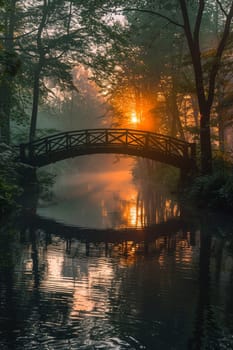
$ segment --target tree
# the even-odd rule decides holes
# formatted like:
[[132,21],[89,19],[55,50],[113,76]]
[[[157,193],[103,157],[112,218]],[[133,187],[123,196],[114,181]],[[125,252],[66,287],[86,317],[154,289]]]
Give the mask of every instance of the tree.
[[233,16],[233,1],[230,2],[230,8],[228,12],[223,8],[221,1],[217,1],[225,17],[225,23],[221,37],[215,49],[215,54],[209,69],[209,76],[207,89],[205,86],[200,44],[199,39],[203,14],[207,1],[201,0],[199,2],[194,28],[192,33],[191,25],[186,2],[185,0],[181,0],[179,1],[184,23],[184,30],[191,56],[193,66],[198,100],[200,113],[200,137],[202,173],[212,173],[212,154],[211,145],[210,124],[211,110],[214,100],[214,95],[216,84],[216,80],[217,74],[220,68],[221,59],[230,33],[230,27]]
[[[111,74],[108,73],[105,91],[108,95],[110,101],[117,113],[115,114],[120,124],[122,121],[124,125],[129,124],[156,132],[165,132],[173,137],[179,134],[184,137],[179,115],[178,113],[172,113],[171,108],[175,106],[178,112],[177,102],[178,88],[178,78],[180,65],[180,51],[178,46],[182,39],[174,38],[174,33],[168,28],[164,28],[161,34],[161,21],[156,21],[155,16],[148,20],[147,15],[143,14],[137,15],[136,25],[134,16],[128,16],[128,22],[131,47],[128,47],[127,55],[123,55],[118,62],[115,62],[116,67]],[[166,110],[164,107],[158,114],[158,96],[163,94],[169,101]],[[135,123],[130,123],[131,113],[137,116]],[[178,49],[175,57],[172,53],[171,46]],[[162,91],[165,85],[165,93]],[[158,122],[161,117],[161,123]]]
[[[81,0],[36,0],[38,1],[27,0],[20,2],[17,0],[12,0],[4,14],[4,22],[10,24],[3,29],[8,33],[4,36],[11,45],[12,49],[18,53],[23,63],[20,76],[19,86],[24,88],[31,89],[31,114],[30,133],[29,137],[32,141],[36,136],[36,132],[38,109],[38,105],[45,100],[51,92],[49,86],[51,81],[60,88],[60,91],[66,89],[73,89],[73,68],[80,64],[89,67],[93,70],[102,70],[107,68],[106,62],[112,60],[108,55],[109,49],[115,47],[117,52],[125,39],[119,35],[122,33],[122,26],[115,22],[110,23],[106,16],[106,12],[102,12],[102,5],[106,5],[107,1]],[[5,110],[6,120],[10,120],[12,105],[11,101],[14,97],[14,92],[8,89],[7,96],[7,106],[8,110]],[[2,100],[6,101],[5,95],[3,86],[2,96]],[[30,106],[27,106],[28,111]]]
[[233,16],[233,1],[223,1],[215,0],[221,12],[221,32],[214,48],[213,49],[214,53],[211,60],[208,63],[208,68],[206,68],[206,61],[203,57],[203,50],[206,48],[201,41],[201,33],[204,21],[208,16],[211,5],[210,1],[206,0],[199,0],[198,3],[191,1],[182,0],[174,1],[159,1],[155,2],[145,1],[142,6],[140,1],[136,7],[130,7],[130,0],[124,9],[125,13],[130,12],[140,12],[159,17],[183,31],[186,39],[191,59],[194,75],[196,91],[198,101],[200,116],[200,137],[201,159],[201,169],[203,174],[212,173],[212,158],[211,135],[210,127],[211,115],[211,111],[213,104],[216,85],[216,78],[220,68],[221,60],[229,38],[231,25]]
[[31,42],[29,46],[21,45],[26,56],[32,56],[33,63],[32,67],[34,72],[33,85],[33,99],[31,119],[30,136],[31,141],[35,138],[39,97],[43,89],[48,90],[47,82],[51,79],[60,85],[65,83],[65,87],[73,88],[72,70],[75,65],[80,64],[91,67],[94,71],[101,63],[102,57],[107,54],[107,49],[112,46],[114,40],[121,41],[119,34],[122,30],[120,27],[113,24],[110,25],[104,17],[105,13],[102,12],[101,7],[103,2],[99,3],[91,0],[87,1],[81,0],[70,0],[66,1],[60,0],[44,0],[39,2],[37,9],[33,3],[30,12],[34,20],[33,25],[31,20],[32,29]]
[[15,20],[16,4],[17,0],[11,0],[7,3],[2,1],[1,15],[2,13],[4,16],[4,26],[2,26],[2,46],[0,54],[1,71],[0,88],[0,123],[1,131],[0,136],[6,143],[10,143],[10,114],[12,99],[13,83],[13,79],[20,65],[20,61],[14,49],[14,43],[13,41],[15,25]]

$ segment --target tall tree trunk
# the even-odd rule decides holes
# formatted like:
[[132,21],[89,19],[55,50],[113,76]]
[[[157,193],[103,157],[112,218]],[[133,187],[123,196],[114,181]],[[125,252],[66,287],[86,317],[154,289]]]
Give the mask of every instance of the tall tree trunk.
[[170,110],[171,116],[171,130],[170,135],[173,137],[177,137],[177,133],[179,133],[181,139],[185,140],[185,137],[183,129],[180,118],[179,111],[177,103],[177,94],[174,89],[173,87],[170,96],[169,95],[170,102],[171,112]]
[[33,94],[33,101],[31,119],[30,130],[29,137],[29,141],[31,142],[35,139],[36,135],[37,116],[38,112],[39,99],[40,91],[40,81],[41,65],[39,62],[36,68],[34,75]]
[[[212,105],[213,100],[212,89],[211,90],[211,95],[207,102],[206,98],[204,84],[204,80],[202,64],[201,59],[201,54],[199,38],[201,23],[205,5],[205,0],[200,0],[197,13],[193,33],[191,25],[186,0],[179,0],[183,19],[184,23],[184,30],[191,56],[195,79],[196,90],[197,94],[200,113],[200,136],[201,158],[201,170],[203,174],[208,174],[212,173],[212,156],[210,134],[210,108],[207,107]],[[215,79],[211,83],[211,89],[214,85]],[[210,96],[210,90],[209,93]]]
[[224,132],[224,121],[223,112],[222,108],[224,100],[224,83],[225,82],[221,81],[216,84],[216,92],[217,106],[216,111],[217,115],[218,131],[219,150],[223,155],[225,151]]
[[200,137],[201,157],[201,168],[202,174],[211,174],[212,172],[212,151],[211,142],[210,121],[210,115],[211,114],[207,113],[205,114],[201,114],[200,121]]
[[193,112],[193,116],[195,124],[195,126],[198,130],[199,126],[199,112],[197,100],[196,95],[192,94],[191,97],[192,108]]
[[[13,77],[10,73],[6,71],[0,85],[0,136],[2,140],[8,144],[10,143],[10,119],[12,96],[12,81]],[[4,35],[5,36],[4,43],[4,50],[6,51],[6,55],[9,54],[9,55],[14,53],[14,42],[15,20],[16,4],[17,0],[10,0],[8,5],[10,10],[6,10],[5,18],[5,22]]]
[[2,141],[8,144],[10,143],[10,122],[11,102],[11,95],[12,91],[11,86],[11,82],[12,78],[8,76],[8,80],[4,79],[1,83],[0,88],[0,123],[1,137]]
[[222,154],[224,154],[225,150],[225,146],[224,133],[224,123],[223,118],[221,114],[222,113],[219,113],[218,118],[218,129],[219,145],[219,149]]
[[177,135],[177,118],[179,118],[179,114],[177,104],[176,98],[176,94],[172,87],[172,90],[170,96],[169,94],[170,115],[171,115],[170,119],[171,123],[170,130],[170,134],[172,137],[176,137]]
[[33,101],[31,119],[30,131],[29,136],[29,140],[30,142],[34,140],[36,136],[36,128],[37,120],[38,108],[40,92],[40,77],[42,69],[44,64],[44,60],[46,51],[42,42],[42,37],[43,31],[46,25],[46,23],[49,13],[49,1],[47,0],[43,0],[43,8],[41,21],[38,28],[37,37],[37,44],[38,54],[39,52],[38,62],[35,68],[34,76],[33,91]]

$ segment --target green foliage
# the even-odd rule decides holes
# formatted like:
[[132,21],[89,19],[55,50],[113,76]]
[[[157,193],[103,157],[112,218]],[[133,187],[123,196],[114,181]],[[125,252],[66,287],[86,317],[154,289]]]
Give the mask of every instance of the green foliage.
[[9,183],[4,177],[0,175],[0,217],[9,212],[12,208],[17,206],[16,201],[17,196],[19,195],[21,191],[20,191],[19,187],[15,184]]
[[21,61],[17,53],[16,52],[12,52],[5,50],[2,49],[0,52],[0,59],[1,73],[5,75],[15,76],[18,71],[19,70],[21,65]]
[[219,209],[233,209],[233,176],[229,176],[221,172],[216,172],[212,175],[208,175],[200,176],[195,179],[192,184],[185,192],[188,200],[192,200],[200,207]]
[[39,171],[37,177],[38,175],[38,180],[40,185],[39,188],[39,196],[42,201],[48,202],[52,200],[53,196],[52,190],[52,186],[55,182],[55,177],[57,176],[53,173],[50,173],[46,171]]
[[224,203],[226,203],[227,207],[232,208],[233,208],[233,176],[226,178],[226,180],[224,184],[223,184],[219,190],[220,200],[221,201]]
[[17,199],[20,195],[22,193],[22,189],[19,185],[19,176],[16,169],[18,165],[14,160],[15,156],[14,149],[10,147],[3,143],[1,143],[0,146],[0,217],[8,213],[12,210],[18,207],[17,202],[16,204]]
[[[124,36],[120,34],[126,29],[111,17],[109,12],[111,4],[107,1],[82,0],[66,1],[62,0],[40,1],[8,1],[0,0],[0,9],[3,25],[0,26],[0,32],[2,29],[0,52],[0,82],[2,77],[7,75],[11,78],[10,83],[5,79],[2,85],[2,90],[6,92],[5,85],[8,84],[7,97],[0,103],[4,108],[4,119],[29,126],[27,116],[33,114],[33,121],[32,125],[35,130],[37,107],[32,114],[32,105],[49,105],[54,96],[73,89],[73,67],[79,65],[85,65],[97,71],[97,75],[104,74],[108,66],[114,65],[113,55],[123,51]],[[5,127],[4,131],[8,137],[9,131]]]

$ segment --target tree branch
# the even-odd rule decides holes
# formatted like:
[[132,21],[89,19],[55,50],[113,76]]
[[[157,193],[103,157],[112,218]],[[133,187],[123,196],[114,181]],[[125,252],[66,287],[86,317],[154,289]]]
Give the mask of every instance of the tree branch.
[[67,35],[71,34],[70,33],[70,27],[72,16],[72,4],[73,6],[72,2],[70,2],[69,13],[68,18],[67,31]]
[[222,38],[219,43],[214,60],[210,73],[209,80],[209,87],[208,104],[211,105],[213,101],[214,95],[215,80],[217,75],[221,59],[224,49],[225,49],[227,40],[229,36],[231,23],[232,22],[233,14],[233,2],[232,2],[230,10],[228,14],[227,15],[224,30],[222,36]]
[[185,0],[179,0],[182,14],[184,23],[183,28],[186,35],[187,40],[191,54],[193,51],[193,38],[191,30],[190,22],[189,17]]
[[7,36],[9,37],[2,37],[1,35],[0,40],[4,40],[8,39],[13,40],[17,40],[29,35],[38,30],[38,28],[34,29],[28,32],[17,36],[11,37]]
[[62,58],[64,54],[67,53],[67,50],[63,50],[61,53],[56,56],[54,56],[51,58],[46,58],[46,62],[56,61],[57,60],[61,58],[61,56]]
[[199,35],[200,29],[202,18],[203,13],[205,5],[205,1],[204,0],[200,0],[199,3],[198,13],[197,13],[195,25],[194,29],[194,33],[193,35],[194,41],[198,42],[198,47],[199,45]]
[[[170,23],[182,28],[183,29],[184,29],[184,25],[175,21],[168,17],[156,11],[151,10],[147,9],[130,8],[126,8],[122,10],[119,11],[122,12],[129,12],[134,11],[143,13],[147,13],[153,15],[155,15],[161,18],[165,19]],[[117,12],[119,12],[118,10]]]
[[[180,5],[183,18],[184,22],[184,30],[188,44],[192,60],[195,78],[197,94],[199,103],[199,107],[205,105],[206,100],[205,95],[203,79],[203,71],[201,61],[199,41],[199,36],[200,26],[202,17],[203,7],[202,9],[203,4],[199,6],[198,14],[197,14],[195,27],[194,32],[194,36],[192,35],[190,21],[186,1],[184,0],[179,0]],[[201,4],[204,0],[200,0]]]
[[217,0],[216,1],[224,15],[227,17],[227,13],[223,7],[221,3],[221,1]]

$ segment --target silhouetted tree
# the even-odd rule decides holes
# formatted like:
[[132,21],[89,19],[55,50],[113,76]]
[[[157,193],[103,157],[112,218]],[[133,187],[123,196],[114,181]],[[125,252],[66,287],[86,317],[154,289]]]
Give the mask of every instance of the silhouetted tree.
[[210,126],[211,118],[211,110],[213,106],[217,75],[219,71],[222,58],[229,38],[231,25],[233,16],[233,1],[216,1],[221,13],[221,27],[216,38],[214,46],[208,48],[213,50],[213,54],[211,55],[211,59],[207,61],[203,54],[208,45],[201,40],[201,33],[205,21],[211,13],[212,5],[210,1],[206,0],[201,0],[196,3],[184,0],[174,1],[156,1],[152,3],[149,1],[133,3],[134,7],[129,0],[124,6],[125,13],[134,12],[146,13],[163,19],[169,24],[174,25],[184,32],[191,59],[194,75],[195,84],[198,101],[200,116],[200,136],[201,158],[201,169],[203,173],[212,173],[212,154]]

